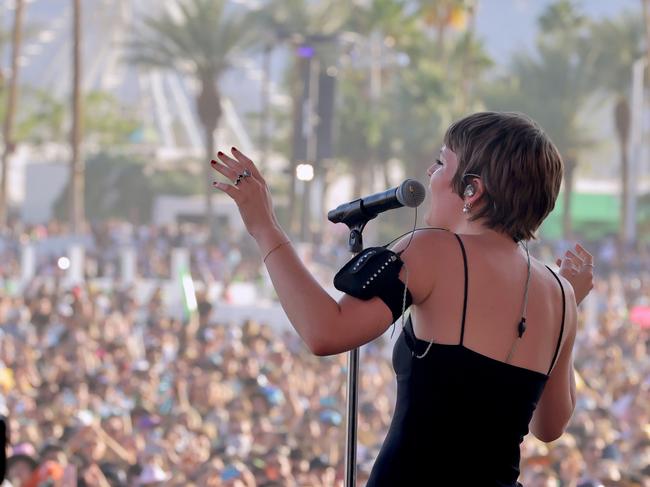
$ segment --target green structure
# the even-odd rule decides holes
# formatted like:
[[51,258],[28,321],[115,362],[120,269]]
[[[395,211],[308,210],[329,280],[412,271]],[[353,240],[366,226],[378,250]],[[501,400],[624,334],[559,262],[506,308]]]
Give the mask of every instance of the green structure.
[[[571,199],[571,211],[572,227],[575,233],[589,240],[598,240],[608,235],[618,234],[620,227],[620,217],[621,207],[620,196],[616,194],[590,193],[573,193]],[[563,195],[560,194],[557,199],[555,208],[545,221],[540,228],[540,236],[544,238],[555,239],[562,237]],[[650,238],[646,230],[649,226],[650,218],[650,195],[644,195],[638,198],[637,217],[639,239],[646,241]]]

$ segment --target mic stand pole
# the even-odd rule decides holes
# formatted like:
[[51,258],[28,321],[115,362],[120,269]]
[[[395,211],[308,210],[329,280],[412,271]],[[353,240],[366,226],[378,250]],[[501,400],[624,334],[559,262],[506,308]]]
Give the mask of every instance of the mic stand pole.
[[[356,487],[356,458],[357,434],[358,381],[359,365],[359,347],[352,349],[348,354],[347,400],[346,456],[345,471],[345,487]],[[355,255],[359,253],[363,248],[362,232],[368,220],[364,220],[348,225],[350,229],[350,233],[348,245],[351,252]]]

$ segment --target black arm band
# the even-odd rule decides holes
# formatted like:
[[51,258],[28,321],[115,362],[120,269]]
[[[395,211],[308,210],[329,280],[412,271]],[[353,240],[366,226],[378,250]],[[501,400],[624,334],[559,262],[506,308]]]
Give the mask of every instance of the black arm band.
[[[334,278],[334,285],[336,289],[363,300],[368,300],[374,297],[379,297],[388,306],[392,314],[394,323],[402,314],[405,285],[399,278],[399,273],[403,263],[399,256],[391,250],[381,247],[369,247],[354,257],[340,269]],[[404,310],[412,304],[412,295],[406,288],[406,299]]]

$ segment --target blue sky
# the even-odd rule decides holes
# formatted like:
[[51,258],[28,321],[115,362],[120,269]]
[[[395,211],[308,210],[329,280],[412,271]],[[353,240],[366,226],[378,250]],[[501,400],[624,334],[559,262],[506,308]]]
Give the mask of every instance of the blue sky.
[[[529,48],[533,47],[537,30],[536,22],[539,15],[554,0],[478,0],[478,9],[476,19],[476,26],[478,34],[486,43],[486,48],[497,64],[507,64],[512,53],[524,46]],[[605,16],[616,16],[626,10],[641,11],[641,0],[584,0],[578,3],[582,12],[593,18],[601,18]]]

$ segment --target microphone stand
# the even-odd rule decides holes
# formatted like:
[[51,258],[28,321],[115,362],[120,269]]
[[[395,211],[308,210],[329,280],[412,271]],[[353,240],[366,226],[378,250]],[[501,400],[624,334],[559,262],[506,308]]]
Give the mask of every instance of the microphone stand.
[[[405,180],[399,187],[366,198],[366,202],[371,208],[366,208],[361,198],[329,212],[328,219],[334,223],[344,223],[350,228],[350,233],[348,245],[351,252],[355,255],[361,252],[363,248],[362,232],[367,222],[375,218],[381,211],[402,206],[416,207],[423,201],[425,194],[425,189],[417,180]],[[345,487],[356,487],[356,453],[357,421],[359,354],[358,346],[349,352],[348,361],[347,394],[347,416],[345,482]],[[390,201],[393,191],[398,204],[394,201]]]
[[[359,347],[349,351],[348,356],[347,397],[347,418],[346,441],[345,487],[356,487],[356,468],[357,428],[358,388],[359,360]],[[368,221],[376,217],[378,215],[367,212],[364,208],[361,200],[356,200],[358,207],[360,216],[355,219],[350,218],[344,222],[350,229],[348,245],[350,252],[356,255],[363,250],[363,243],[362,232]]]

